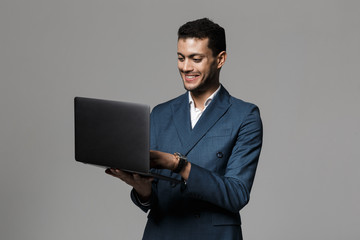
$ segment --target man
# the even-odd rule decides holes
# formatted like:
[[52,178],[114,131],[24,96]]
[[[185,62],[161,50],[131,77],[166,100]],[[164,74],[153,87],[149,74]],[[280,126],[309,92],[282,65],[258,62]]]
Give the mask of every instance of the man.
[[131,174],[115,169],[106,169],[107,173],[121,179],[133,187],[131,197],[135,204],[146,212],[150,210],[146,227],[144,233],[143,239],[208,239],[242,239],[241,224],[239,212],[248,202],[262,144],[262,125],[258,108],[254,105],[232,97],[219,82],[220,71],[226,60],[226,53],[225,32],[223,28],[206,18],[186,23],[179,28],[177,50],[179,71],[185,88],[187,92],[181,96],[155,107],[151,114],[151,166],[164,175],[175,177],[182,180],[182,184],[175,184],[167,181],[142,177],[136,174]]

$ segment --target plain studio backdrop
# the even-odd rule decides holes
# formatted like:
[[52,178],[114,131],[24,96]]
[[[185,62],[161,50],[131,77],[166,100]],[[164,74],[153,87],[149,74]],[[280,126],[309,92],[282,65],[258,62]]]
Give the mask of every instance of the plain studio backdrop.
[[178,27],[187,21],[207,16],[227,29],[228,59],[221,73],[221,81],[233,96],[258,104],[260,108],[264,125],[264,144],[249,204],[242,211],[244,238],[248,240],[268,239],[272,240],[287,239],[360,239],[360,126],[360,2],[356,0],[308,0],[300,1],[278,0],[242,1],[188,1],[156,0],[149,1],[82,0],[0,0],[0,240],[77,239],[140,239],[146,222],[146,215],[132,203],[129,197],[130,187],[120,181],[105,174],[103,169],[85,165],[74,161],[73,97],[81,96],[146,103],[152,107],[184,92],[177,68],[176,44]]

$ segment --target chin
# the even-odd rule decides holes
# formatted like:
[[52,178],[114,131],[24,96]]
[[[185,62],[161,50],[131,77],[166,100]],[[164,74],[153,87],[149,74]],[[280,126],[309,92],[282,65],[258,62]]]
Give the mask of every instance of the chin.
[[196,91],[197,90],[199,86],[197,85],[192,84],[188,84],[184,83],[184,88],[188,91]]
[[183,80],[184,87],[186,90],[191,91],[197,90],[200,86],[201,87],[202,84],[198,82],[194,83],[188,83],[184,81]]

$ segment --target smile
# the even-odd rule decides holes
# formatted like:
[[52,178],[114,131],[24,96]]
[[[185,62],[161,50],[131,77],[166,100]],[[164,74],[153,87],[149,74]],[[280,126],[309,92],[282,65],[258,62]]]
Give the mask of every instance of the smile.
[[197,79],[198,79],[199,75],[185,75],[185,80],[188,81],[193,81]]

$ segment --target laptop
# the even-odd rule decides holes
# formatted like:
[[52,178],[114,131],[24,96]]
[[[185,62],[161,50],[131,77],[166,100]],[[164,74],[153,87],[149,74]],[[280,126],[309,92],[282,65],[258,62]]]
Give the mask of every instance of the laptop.
[[82,163],[94,165],[106,168],[114,168],[129,172],[174,182],[180,182],[180,180],[150,172],[150,106],[143,104],[81,97],[74,97],[75,131],[75,160]]

